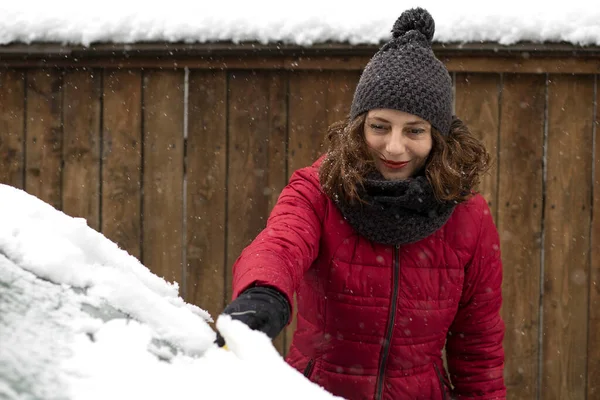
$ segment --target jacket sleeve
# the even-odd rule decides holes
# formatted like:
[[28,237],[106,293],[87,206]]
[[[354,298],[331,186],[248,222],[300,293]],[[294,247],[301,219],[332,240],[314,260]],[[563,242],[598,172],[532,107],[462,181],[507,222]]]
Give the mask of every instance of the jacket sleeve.
[[504,336],[504,324],[500,314],[502,299],[501,285],[502,281],[502,265],[499,244],[499,237],[488,207],[482,197],[482,216],[478,242],[472,259],[465,271],[465,279],[458,311],[449,331],[446,349],[449,371],[454,388],[455,399],[506,399],[506,390],[503,376],[504,364],[504,353],[502,343]]
[[280,195],[269,217],[265,228],[241,254],[233,266],[233,300],[248,287],[257,285],[273,287],[285,295],[290,305],[293,306],[293,295],[306,270],[310,267],[318,255],[322,221],[324,217],[327,199],[321,188],[313,166],[296,171]]

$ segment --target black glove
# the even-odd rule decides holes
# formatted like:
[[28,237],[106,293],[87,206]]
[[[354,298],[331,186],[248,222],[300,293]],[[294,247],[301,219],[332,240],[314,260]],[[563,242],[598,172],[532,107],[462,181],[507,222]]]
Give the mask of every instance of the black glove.
[[[222,314],[230,315],[232,319],[241,321],[252,329],[266,333],[273,340],[288,323],[290,316],[290,306],[285,296],[277,290],[269,287],[257,286],[248,289],[243,292],[223,310]],[[226,343],[221,335],[217,332],[217,339],[216,343],[221,347]]]

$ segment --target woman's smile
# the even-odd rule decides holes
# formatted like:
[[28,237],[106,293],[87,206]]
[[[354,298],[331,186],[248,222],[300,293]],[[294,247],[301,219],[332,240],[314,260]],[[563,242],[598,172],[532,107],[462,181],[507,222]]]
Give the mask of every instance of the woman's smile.
[[381,158],[381,160],[384,166],[391,169],[395,170],[400,169],[406,166],[410,161],[399,161],[397,162]]

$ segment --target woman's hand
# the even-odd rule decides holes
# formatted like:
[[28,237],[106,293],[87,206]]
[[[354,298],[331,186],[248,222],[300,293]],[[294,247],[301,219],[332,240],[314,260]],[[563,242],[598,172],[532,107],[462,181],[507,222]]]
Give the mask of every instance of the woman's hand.
[[[285,296],[277,290],[270,287],[257,286],[247,289],[242,293],[224,309],[223,314],[230,315],[232,319],[239,320],[254,330],[263,332],[273,339],[278,335],[288,322],[290,317],[290,306]],[[217,338],[216,343],[221,347],[226,344],[223,338],[217,331]]]

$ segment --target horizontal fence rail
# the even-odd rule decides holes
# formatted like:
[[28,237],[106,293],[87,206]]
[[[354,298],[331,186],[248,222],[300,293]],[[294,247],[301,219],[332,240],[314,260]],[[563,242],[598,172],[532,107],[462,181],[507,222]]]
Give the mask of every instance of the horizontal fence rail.
[[[231,297],[231,265],[260,230],[292,172],[311,163],[324,151],[322,144],[328,125],[346,117],[361,68],[332,68],[348,61],[333,54],[326,68],[286,69],[280,61],[261,68],[236,66],[219,69],[172,59],[170,68],[120,68],[95,62],[93,67],[55,64],[39,68],[21,61],[0,67],[0,182],[21,188],[73,216],[81,217],[166,280],[178,282],[183,298],[217,316]],[[554,65],[546,70],[516,70],[506,67],[512,58],[506,55],[466,73],[454,67],[455,110],[492,152],[493,167],[479,188],[490,204],[500,234],[504,264],[503,313],[506,324],[506,381],[511,399],[600,399],[600,186],[597,172],[600,166],[598,78],[593,68],[562,74],[556,65],[574,65],[583,61],[569,58],[553,59]],[[294,323],[274,341],[281,354],[285,354],[291,342]],[[455,66],[471,54],[461,54],[444,61]],[[368,57],[360,55],[355,64],[363,66]]]

